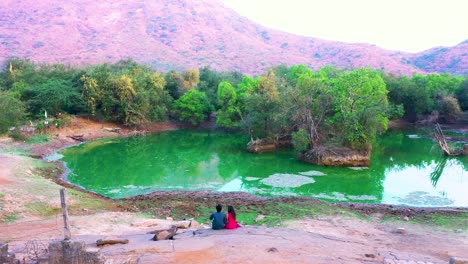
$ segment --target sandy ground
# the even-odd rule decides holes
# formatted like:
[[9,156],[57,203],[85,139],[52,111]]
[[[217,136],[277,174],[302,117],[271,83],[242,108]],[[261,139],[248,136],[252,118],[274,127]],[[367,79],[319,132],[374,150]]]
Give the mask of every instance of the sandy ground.
[[[108,236],[118,236],[129,239],[130,243],[123,245],[105,246],[99,249],[109,263],[369,263],[448,263],[451,256],[468,258],[468,232],[461,230],[450,230],[413,224],[409,222],[391,222],[369,221],[352,218],[332,217],[324,217],[311,219],[301,219],[289,222],[283,227],[273,228],[258,226],[245,226],[235,230],[214,231],[205,226],[196,225],[190,229],[180,229],[174,240],[150,241],[152,236],[147,232],[165,227],[171,224],[171,220],[150,219],[142,214],[112,210],[112,204],[97,205],[83,202],[81,196],[72,193],[67,200],[71,209],[70,216],[72,239],[77,240],[84,240],[90,248],[95,248],[95,240]],[[61,187],[50,180],[38,176],[35,169],[43,165],[44,161],[17,154],[8,154],[8,149],[23,147],[5,138],[0,138],[0,226],[0,242],[8,242],[10,250],[26,263],[32,263],[31,255],[46,248],[49,241],[63,238],[63,225],[58,192]],[[77,143],[66,136],[77,134],[83,134],[90,139],[113,135],[103,129],[106,125],[84,120],[74,120],[70,129],[57,131],[55,140],[46,144],[32,147],[32,151],[42,156],[64,146]],[[173,125],[161,124],[153,129],[174,129]],[[123,134],[132,132],[122,130]]]

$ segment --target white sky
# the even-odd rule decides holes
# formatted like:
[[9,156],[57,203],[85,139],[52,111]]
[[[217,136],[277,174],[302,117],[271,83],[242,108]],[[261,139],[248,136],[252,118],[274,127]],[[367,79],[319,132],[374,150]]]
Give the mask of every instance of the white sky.
[[265,26],[301,35],[348,42],[364,42],[374,44],[386,49],[416,52],[428,49],[437,46],[453,46],[468,38],[468,0],[221,0],[242,15]]

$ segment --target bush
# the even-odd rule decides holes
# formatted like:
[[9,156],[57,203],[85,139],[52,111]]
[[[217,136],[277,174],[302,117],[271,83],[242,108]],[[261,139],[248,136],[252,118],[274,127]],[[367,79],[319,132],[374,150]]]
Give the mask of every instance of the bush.
[[303,129],[299,129],[298,131],[293,133],[292,136],[292,142],[295,150],[299,151],[299,152],[307,150],[309,147],[309,138],[305,130]]
[[19,125],[24,119],[26,115],[25,107],[23,103],[19,100],[8,93],[0,91],[0,133],[4,133],[8,131],[10,127],[14,127]]

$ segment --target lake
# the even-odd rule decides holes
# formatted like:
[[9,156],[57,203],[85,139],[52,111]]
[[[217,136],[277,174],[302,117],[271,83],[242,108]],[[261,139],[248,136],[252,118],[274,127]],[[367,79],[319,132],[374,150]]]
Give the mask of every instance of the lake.
[[69,181],[86,189],[111,198],[120,198],[143,194],[158,190],[209,190],[223,192],[241,191],[263,196],[298,196],[315,197],[326,201],[398,204],[417,206],[468,206],[468,157],[445,158],[437,144],[425,136],[428,132],[402,131],[390,131],[380,137],[374,145],[370,168],[324,167],[307,164],[297,161],[293,150],[282,150],[275,153],[255,154],[246,152],[247,137],[243,135],[208,131],[195,131],[182,130],[157,133],[141,137],[102,139],[61,150],[62,159],[70,170],[68,177]]

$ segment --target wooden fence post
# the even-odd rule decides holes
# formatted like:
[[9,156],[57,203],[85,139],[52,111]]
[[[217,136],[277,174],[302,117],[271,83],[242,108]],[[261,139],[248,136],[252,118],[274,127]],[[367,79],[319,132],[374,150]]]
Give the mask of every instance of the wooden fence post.
[[71,234],[68,223],[68,214],[66,202],[66,192],[65,188],[61,188],[60,191],[61,205],[64,223],[64,240],[70,240],[71,238]]

